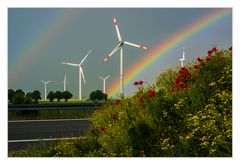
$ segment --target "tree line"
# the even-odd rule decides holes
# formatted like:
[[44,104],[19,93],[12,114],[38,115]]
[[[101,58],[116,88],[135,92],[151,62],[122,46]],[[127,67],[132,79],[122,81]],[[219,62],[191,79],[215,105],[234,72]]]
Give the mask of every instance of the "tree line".
[[[21,89],[17,89],[16,91],[12,89],[8,89],[8,99],[9,103],[16,104],[38,104],[40,99],[42,98],[41,95],[41,93],[37,90],[32,91],[34,92],[29,92],[25,94],[25,92]],[[56,99],[59,103],[63,98],[65,101],[66,102],[73,97],[72,93],[68,91],[62,91],[64,92],[59,91],[53,92],[55,91],[50,91],[47,96],[47,99],[51,102],[52,102]],[[89,100],[96,102],[99,101],[106,101],[108,97],[108,95],[104,93],[100,90],[96,90],[96,91],[91,92],[89,96]]]

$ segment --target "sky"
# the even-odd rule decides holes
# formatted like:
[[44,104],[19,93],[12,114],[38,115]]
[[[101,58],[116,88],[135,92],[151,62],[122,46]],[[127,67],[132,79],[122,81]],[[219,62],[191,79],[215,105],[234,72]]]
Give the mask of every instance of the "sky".
[[[120,32],[123,40],[143,45],[149,48],[149,51],[127,46],[123,48],[124,68],[125,75],[131,71],[138,62],[147,57],[151,58],[154,54],[152,50],[161,49],[168,38],[187,28],[202,18],[221,9],[214,8],[8,8],[8,89],[21,89],[27,92],[38,90],[42,93],[43,98],[44,86],[41,80],[47,81],[51,80],[52,82],[48,84],[48,92],[51,91],[63,90],[63,82],[64,76],[66,73],[68,83],[67,90],[73,93],[74,97],[78,97],[78,68],[60,64],[63,62],[79,63],[91,48],[93,52],[87,57],[82,66],[86,80],[86,84],[82,84],[82,97],[88,97],[91,92],[98,89],[102,90],[103,82],[97,76],[105,77],[111,75],[106,81],[106,93],[108,93],[119,83],[120,59],[119,52],[115,53],[104,65],[102,62],[118,43],[116,31],[112,20],[113,16],[117,19]],[[147,84],[153,84],[160,73],[169,68],[174,68],[181,65],[178,59],[182,57],[182,47],[186,48],[186,62],[190,62],[200,56],[205,56],[207,51],[214,46],[222,49],[226,49],[232,45],[232,14],[230,13],[176,44],[153,62],[143,69],[127,83],[125,85],[125,95],[130,96],[136,92],[136,88],[133,84],[134,81],[142,80]]]

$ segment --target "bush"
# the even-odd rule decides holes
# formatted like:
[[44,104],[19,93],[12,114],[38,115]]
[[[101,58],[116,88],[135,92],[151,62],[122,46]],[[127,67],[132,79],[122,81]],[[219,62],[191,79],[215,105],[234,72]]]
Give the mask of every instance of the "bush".
[[207,157],[218,156],[225,157],[232,156],[232,54],[231,50],[218,50],[214,47],[205,58],[197,58],[197,61],[187,65],[183,68],[176,69],[175,73],[171,70],[161,74],[157,79],[156,85],[146,86],[143,81],[135,82],[137,90],[135,96],[119,100],[109,101],[102,106],[91,116],[91,128],[86,136],[86,139],[69,143],[59,143],[56,150],[53,150],[52,155],[59,156],[106,156],[110,157],[114,156],[129,157],[145,156],[152,157],[174,157],[187,157],[191,156],[202,157]]

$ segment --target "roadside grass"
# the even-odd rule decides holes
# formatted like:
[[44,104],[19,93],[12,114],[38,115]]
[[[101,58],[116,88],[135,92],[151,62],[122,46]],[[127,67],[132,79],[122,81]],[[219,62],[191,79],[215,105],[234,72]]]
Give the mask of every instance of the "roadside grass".
[[72,110],[45,110],[33,111],[25,113],[23,112],[25,111],[17,111],[19,112],[9,111],[8,114],[8,119],[9,121],[14,120],[32,120],[51,119],[69,119],[84,118],[88,118],[97,110],[95,109],[76,109]]

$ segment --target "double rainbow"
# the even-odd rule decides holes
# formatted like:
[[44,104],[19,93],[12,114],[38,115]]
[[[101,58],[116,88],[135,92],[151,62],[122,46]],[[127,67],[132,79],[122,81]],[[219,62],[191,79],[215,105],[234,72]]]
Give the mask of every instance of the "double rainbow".
[[[160,43],[152,50],[150,54],[144,57],[132,66],[129,71],[125,73],[125,80],[124,84],[125,86],[133,83],[134,80],[146,69],[159,58],[164,55],[171,50],[190,37],[206,28],[212,24],[216,23],[219,20],[230,14],[231,14],[232,10],[228,8],[224,8],[224,9],[214,11],[205,15],[190,25],[188,25],[178,32]],[[110,89],[108,92],[109,96],[116,96],[119,92],[119,84],[118,79],[116,79],[113,84],[109,89]]]

